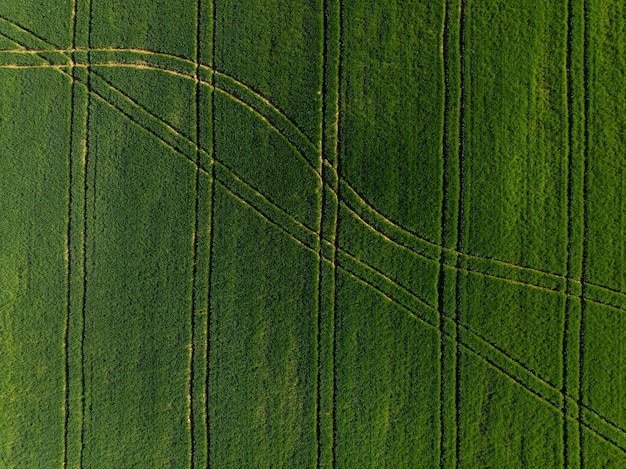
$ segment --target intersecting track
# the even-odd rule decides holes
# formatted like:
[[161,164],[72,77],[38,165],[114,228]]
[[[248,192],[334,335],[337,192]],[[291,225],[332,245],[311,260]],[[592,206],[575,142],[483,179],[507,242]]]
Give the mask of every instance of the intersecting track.
[[[216,180],[223,184],[227,190],[246,203],[274,225],[278,227],[300,243],[305,248],[319,255],[318,234],[296,220],[252,187],[233,174],[229,168],[217,160],[213,160],[216,168]],[[556,402],[535,389],[536,384],[531,384],[521,381],[503,367],[496,365],[494,360],[485,356],[479,352],[475,346],[468,345],[467,340],[475,339],[496,351],[496,355],[504,356],[508,362],[512,364],[547,389],[556,389],[553,385],[539,377],[489,342],[465,325],[459,324],[459,331],[465,331],[468,335],[460,333],[458,337],[446,336],[457,342],[458,346],[466,349],[484,360],[546,403],[561,410],[560,403]],[[354,273],[354,265],[358,264],[368,267],[380,277],[391,283],[391,279],[362,261],[355,258],[343,250],[338,248],[337,252],[342,254],[335,266],[345,271],[353,277],[362,281],[396,303],[403,305],[395,296],[381,291],[381,289]],[[105,99],[93,89],[91,93],[115,109],[152,134],[178,154],[184,156],[193,163],[192,158],[179,149],[171,146],[157,133],[145,127],[136,119]],[[584,426],[626,453],[626,445],[618,443],[593,429],[590,425],[584,422],[579,422]],[[608,426],[622,434],[626,432],[617,425],[581,403],[581,407],[587,409],[595,414]],[[248,200],[242,198],[240,192],[254,193],[254,197],[265,205],[265,210]],[[402,290],[414,297],[422,306],[432,307],[402,287],[394,283],[395,288]],[[419,317],[415,311],[404,306],[403,307],[419,320],[437,328],[436,324],[427,321]],[[311,236],[308,242],[302,240],[298,235],[304,232],[309,232]],[[278,211],[280,215],[273,214],[268,216],[264,210]],[[291,223],[291,227],[286,228],[283,224],[288,219]],[[198,170],[208,175],[207,169],[200,166]],[[235,190],[227,185],[230,183],[239,186]],[[351,268],[345,266],[350,260],[354,261]],[[276,217],[283,220],[279,223],[275,221]],[[333,259],[327,259],[331,264]],[[164,124],[164,128],[169,127]]]
[[336,264],[338,211],[339,205],[338,197],[339,121],[340,33],[340,14],[341,5],[339,0],[324,0],[322,18],[323,23],[322,34],[322,130],[320,144],[320,173],[322,177],[322,188],[320,202],[321,214],[320,218],[318,248],[319,265],[318,284],[317,345],[316,433],[317,441],[317,467],[335,467],[336,463],[336,364],[336,290]]
[[[322,180],[321,170],[316,167],[319,156],[317,148],[284,114],[265,99],[245,85],[222,73],[179,57],[147,51],[124,49],[104,49],[76,48],[74,43],[72,49],[49,49],[52,45],[21,27],[11,23],[12,26],[44,43],[44,49],[0,51],[0,58],[8,54],[15,57],[35,54],[44,62],[39,64],[21,63],[4,63],[0,67],[9,68],[31,68],[44,67],[53,68],[70,77],[72,82],[87,87],[89,97],[97,97],[154,136],[175,152],[187,158],[197,169],[197,173],[214,174],[215,178],[230,192],[302,245],[322,258],[334,268],[340,268],[359,281],[369,286],[391,301],[398,304],[419,321],[441,330],[440,324],[447,318],[440,318],[434,322],[423,319],[414,307],[404,306],[404,301],[396,297],[398,291],[426,307],[432,307],[382,273],[362,260],[358,259],[341,249],[331,250],[331,257],[320,247],[329,243],[322,231],[316,232],[298,221],[254,188],[239,178],[232,170],[202,149],[197,134],[194,142],[142,107],[94,71],[90,67],[107,66],[154,69],[195,79],[198,87],[202,85],[224,94],[256,114],[285,139],[318,176]],[[468,327],[460,323],[457,303],[456,337],[445,335],[457,343],[457,368],[460,348],[465,348],[526,389],[537,398],[562,412],[564,420],[573,420],[626,453],[626,444],[618,442],[606,433],[615,434],[624,441],[626,431],[582,402],[581,391],[577,399],[579,407],[596,416],[595,426],[600,426],[599,421],[605,426],[602,433],[579,416],[575,418],[568,415],[563,402],[553,398],[555,390],[565,398],[571,397],[565,391],[544,380]],[[456,265],[457,277],[457,302],[458,298],[458,276],[461,271],[476,272],[462,266],[461,259],[488,261],[500,266],[528,273],[540,274],[552,281],[571,281],[569,269],[566,275],[562,275],[514,264],[499,260],[463,253],[459,243],[455,249],[446,248],[421,237],[395,224],[378,212],[345,181],[338,181],[340,185],[324,184],[336,198],[342,188],[356,197],[365,207],[359,214],[352,204],[341,201],[342,205],[359,215],[368,214],[360,220],[386,239],[427,258],[441,264],[443,251],[458,254]],[[121,53],[170,59],[178,63],[190,63],[196,67],[193,73],[164,68],[162,64],[150,65],[93,60],[93,55],[99,53],[115,55]],[[594,301],[625,312],[624,306],[610,304],[586,296],[588,286],[613,292],[623,297],[623,292],[586,282],[584,274],[580,280],[582,295],[570,295],[584,301]],[[510,281],[519,284],[559,293],[571,294],[568,286],[553,288],[481,272],[477,273]],[[383,291],[379,286],[364,278],[363,270],[385,280],[383,284],[392,285],[393,294]],[[88,64],[76,63],[68,56],[73,52],[88,52]],[[390,235],[368,223],[364,218],[372,214],[385,226],[385,230],[394,234]],[[584,331],[581,326],[580,335],[580,373],[579,382],[582,383],[582,362]],[[87,84],[74,74],[78,67],[87,67]],[[56,54],[69,58],[69,63],[55,64],[49,57],[59,58]],[[211,82],[200,79],[199,70],[211,72]],[[587,56],[587,47],[585,47],[585,90],[588,85]],[[419,247],[412,248],[398,241],[394,237],[408,240]],[[458,230],[462,228],[462,199],[460,201]],[[85,216],[83,256],[87,256],[85,250],[87,229]],[[119,98],[111,98],[116,92],[125,103],[126,109],[121,107]],[[13,36],[5,35],[19,45],[27,47]],[[96,91],[98,79],[104,84],[102,91]],[[585,158],[585,194],[587,183],[587,158]],[[585,94],[585,115],[588,116],[588,98]],[[211,167],[210,172],[204,165],[203,158],[208,160]],[[585,152],[587,151],[588,135],[585,125]],[[515,375],[522,373],[530,383],[524,381]],[[336,171],[337,165],[336,161],[327,165]],[[112,95],[105,97],[104,90],[107,86]],[[585,265],[586,249],[584,245],[583,250],[583,266]],[[0,16],[1,24],[5,26],[8,21]],[[484,355],[488,348],[494,357]],[[82,433],[84,433],[84,401],[83,397],[83,424]],[[459,448],[457,430],[457,465]],[[582,432],[578,432],[581,439],[581,458],[582,454]],[[585,22],[589,21],[585,8]],[[223,79],[221,88],[217,78]],[[141,123],[147,118],[150,124]],[[516,368],[512,373],[507,367]],[[87,180],[85,176],[85,190],[87,190]],[[82,278],[86,284],[86,272]],[[504,367],[498,361],[508,363]],[[82,261],[86,268],[86,258]],[[71,229],[68,225],[68,237]],[[67,68],[73,69],[68,74]],[[85,211],[87,202],[85,195]],[[68,267],[68,283],[70,275]]]
[[[282,220],[291,220],[292,229],[286,228],[280,225],[270,218],[268,220],[299,241],[303,246],[319,255],[318,242],[319,244],[318,236],[315,232],[296,220],[252,187],[233,174],[229,168],[217,160],[212,159],[215,165],[216,170],[216,179],[219,180],[221,176],[238,186],[236,190],[255,193],[256,198],[264,203],[266,207],[271,207],[271,210],[280,212]],[[178,154],[186,157],[189,161],[193,163],[193,157],[189,153],[174,147],[169,144],[160,134],[153,130],[145,127],[137,119],[103,97],[93,88],[90,93],[120,112],[135,123],[143,128],[152,134]],[[482,358],[490,364],[496,363],[493,360],[486,358],[478,353],[475,349],[462,342],[463,333],[456,338],[449,335],[449,338],[456,341],[459,347],[467,348],[471,352]],[[516,362],[512,357],[508,357],[508,360],[515,363],[519,369],[524,370],[537,381],[542,383],[552,389],[554,386],[538,377],[535,373],[527,369],[522,365]],[[496,368],[527,389],[533,394],[538,396],[543,396],[527,383],[523,383],[501,367]],[[298,232],[302,233],[303,231],[308,232],[312,235],[309,243],[304,242],[296,237]],[[350,269],[345,267],[345,260],[350,258],[343,256],[344,263],[337,263],[336,267],[340,268],[344,270],[354,277],[359,278]],[[609,426],[621,433],[625,432],[616,425],[603,417],[600,419]],[[458,325],[461,329],[478,338],[475,332],[463,325]],[[140,110],[143,115],[149,114],[148,111],[139,109],[137,104],[132,103],[136,108],[134,111]],[[249,203],[250,206],[261,214],[265,215],[259,207]],[[167,133],[173,130],[166,124],[161,124]],[[558,405],[551,401],[543,397],[541,399],[553,406]],[[200,165],[199,170],[208,174],[208,170]],[[616,447],[623,449],[624,445],[613,443]],[[390,279],[379,272],[386,281],[392,281]],[[485,340],[484,343],[494,348],[496,347]],[[426,306],[433,307],[421,300],[418,300]],[[384,293],[385,297],[393,298],[394,297]],[[603,434],[597,434],[602,438],[607,439]],[[160,121],[157,117],[150,115],[152,118]],[[582,425],[590,428],[584,421]],[[225,178],[226,174],[230,174],[230,178]],[[345,182],[341,181],[342,187],[344,187]],[[230,187],[230,192],[236,193]],[[189,142],[193,148],[193,142]],[[274,214],[272,218],[278,218]],[[178,136],[184,139],[179,133]],[[339,249],[338,252],[345,252]],[[329,258],[328,262],[333,262]],[[364,261],[359,261],[362,265]],[[583,404],[582,408],[587,408]],[[396,298],[394,302],[398,302]],[[63,69],[58,69],[64,72]],[[238,195],[240,199],[241,194]]]
[[[195,66],[193,61],[174,55],[139,49],[107,48],[86,49],[82,48],[72,49],[50,48],[54,45],[44,42],[47,47],[32,49],[0,50],[0,67],[9,68],[24,68],[53,67],[62,70],[67,68],[95,66],[110,67],[128,67],[159,70],[195,80]],[[228,96],[239,104],[245,106],[281,134],[300,157],[307,161],[312,171],[318,173],[319,151],[316,145],[278,108],[245,84],[226,74],[201,64],[201,72],[207,72],[215,76],[216,90]],[[579,279],[549,271],[517,264],[491,257],[474,255],[443,246],[397,225],[375,209],[363,196],[358,196],[365,202],[367,209],[383,219],[384,223],[415,239],[418,243],[420,252],[427,252],[430,259],[438,261],[441,248],[448,252],[458,254],[470,260],[484,261],[504,269],[523,272],[535,280],[519,282],[538,286],[559,284],[559,287],[545,287],[561,292],[565,290],[565,280],[581,283]],[[89,51],[96,59],[90,64],[77,62],[73,65],[69,59],[68,53]],[[42,55],[45,63],[33,64],[27,60],[23,63],[5,63],[7,57],[22,58],[31,55]],[[606,286],[586,282],[587,286],[614,293],[626,300],[626,293]],[[0,17],[0,34],[25,47],[25,43],[21,43],[6,31],[7,19]],[[67,60],[60,64],[54,63],[50,57],[57,58],[63,57]],[[614,308],[626,311],[626,307],[608,302]],[[201,84],[210,87],[213,83],[200,79]],[[27,33],[40,42],[45,41],[29,32]],[[346,181],[341,181],[342,185],[354,190]],[[9,23],[13,28],[21,28],[13,23]],[[125,59],[116,62],[115,56]],[[509,274],[512,279],[519,274]],[[28,32],[22,28],[21,33]],[[594,301],[591,297],[587,301]]]
[[[357,205],[367,217],[373,219],[386,236],[399,244],[403,244],[398,239],[410,239],[416,253],[426,256],[430,260],[438,262],[442,251],[455,254],[467,260],[471,267],[458,267],[464,270],[548,291],[566,294],[566,285],[568,280],[580,284],[580,280],[556,273],[517,264],[490,257],[466,253],[458,249],[442,246],[396,224],[379,212],[345,180],[341,180],[340,185],[349,191],[341,198],[359,199],[356,204],[351,204],[352,209]],[[225,95],[254,114],[282,136],[295,153],[306,162],[310,169],[321,182],[321,175],[318,167],[319,157],[317,148],[282,112],[268,104],[266,98],[261,98],[250,88],[221,72],[215,71],[215,91]],[[145,64],[146,60],[152,57],[167,58],[178,63],[189,62],[185,59],[144,50],[126,49],[94,49],[90,51],[97,57],[90,65],[77,63],[73,67],[83,68],[94,67],[121,67],[141,69],[157,70],[194,80],[193,72],[168,68],[161,64]],[[586,282],[587,287],[592,287],[596,297],[587,296],[587,301],[605,305],[626,313],[626,293],[602,285]],[[46,63],[36,64],[4,63],[0,62],[0,68],[55,68],[61,71],[72,67],[69,63],[60,64]],[[14,50],[0,52],[0,59],[5,55],[16,56],[48,52],[52,50]],[[119,53],[127,56],[127,62],[113,62],[110,57]],[[173,133],[187,140],[192,139],[155,117],[163,125],[170,127]],[[107,82],[108,87],[124,93],[95,71],[94,75]],[[204,86],[213,87],[210,81],[200,79],[199,83]],[[59,49],[52,52],[71,53],[71,49]],[[213,74],[209,67],[201,64],[200,68]],[[572,292],[570,296],[581,297]],[[200,149],[201,154],[206,154],[205,150]],[[86,49],[76,49],[75,51],[86,51]],[[137,104],[133,99],[125,95],[130,100]],[[128,56],[134,56],[129,61]],[[493,273],[493,269],[500,273]]]
[[323,0],[322,93],[322,129],[319,147],[320,151],[319,169],[322,179],[322,188],[320,200],[321,211],[317,254],[319,258],[318,290],[317,343],[316,433],[317,439],[317,467],[336,467],[336,330],[336,262],[338,221],[339,161],[338,137],[340,113],[340,95],[339,86],[340,66],[341,4],[340,0]]

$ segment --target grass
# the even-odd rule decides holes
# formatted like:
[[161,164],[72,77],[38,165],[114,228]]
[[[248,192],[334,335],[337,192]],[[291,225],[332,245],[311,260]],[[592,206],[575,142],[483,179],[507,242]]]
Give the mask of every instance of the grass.
[[622,316],[626,313],[623,174],[625,80],[623,7],[607,0],[386,2],[253,0],[150,2],[31,1],[0,3],[0,428],[0,465],[4,467],[624,467],[626,456]]

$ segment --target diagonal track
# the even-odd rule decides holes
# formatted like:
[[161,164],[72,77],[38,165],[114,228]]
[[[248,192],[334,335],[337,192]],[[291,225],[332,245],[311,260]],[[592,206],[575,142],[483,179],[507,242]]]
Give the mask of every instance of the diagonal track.
[[[533,394],[539,396],[545,402],[557,410],[561,410],[560,389],[540,377],[497,346],[491,343],[477,332],[461,322],[460,327],[461,333],[459,339],[455,339],[451,334],[446,333],[446,337],[459,342],[462,347],[469,350],[480,358],[494,364],[495,368],[506,374],[510,378]],[[383,273],[364,261],[355,257],[343,249],[337,249],[338,259],[336,267],[353,274],[358,270],[369,273],[371,278],[380,278],[383,282],[382,286],[376,286],[371,279],[369,282],[395,303],[403,306],[419,316],[420,321],[437,328],[435,316],[436,310],[402,286],[397,284]],[[262,217],[285,233],[305,249],[317,255],[319,250],[314,246],[306,244],[289,232],[280,224],[274,221],[270,215],[253,203],[249,202],[233,191],[231,187],[224,186],[233,196],[257,212]],[[415,307],[430,309],[433,313],[428,320],[415,311]],[[603,417],[607,429],[620,430],[615,424]],[[476,347],[489,352],[490,358],[481,353]],[[385,283],[393,286],[390,291],[385,285]],[[601,438],[607,435],[597,432]],[[518,371],[510,371],[511,366]],[[526,378],[519,378],[520,373]],[[218,176],[217,181],[223,185]],[[582,423],[592,428],[588,423]],[[330,258],[326,262],[333,262]],[[589,410],[599,416],[597,412]],[[618,443],[617,447],[624,446]],[[380,290],[384,287],[386,291]]]
[[[180,151],[176,150],[174,151],[178,151],[176,152],[181,153]],[[219,164],[218,162],[217,164]],[[157,136],[158,136],[158,135],[157,134]],[[275,208],[276,208],[276,207],[275,206]]]
[[[352,199],[358,198],[362,209],[368,210],[378,218],[377,224],[387,226],[382,230],[390,230],[402,233],[402,237],[409,237],[420,247],[416,248],[419,253],[427,252],[431,259],[436,260],[441,256],[441,251],[457,254],[471,260],[487,261],[501,268],[506,268],[528,274],[536,274],[546,277],[541,281],[521,280],[516,280],[517,283],[532,286],[542,287],[542,283],[552,284],[556,281],[579,281],[568,276],[516,264],[494,258],[470,254],[442,246],[407,230],[394,223],[378,212],[344,180],[341,180],[342,185]],[[300,150],[301,146],[296,145],[293,138],[287,138],[280,125],[273,124],[259,111],[230,92],[217,87],[217,91],[222,92],[260,117],[277,132],[285,137],[292,148],[309,163],[314,157],[306,150]],[[159,70],[184,77],[193,78],[189,73],[166,69],[161,66],[155,66],[135,63],[134,68],[139,68]],[[609,287],[586,282],[586,285],[595,289],[616,294],[621,298],[626,298],[626,293]],[[70,68],[69,64],[59,65],[44,64],[38,65],[17,65],[5,64],[0,67],[17,67],[21,68],[54,67],[59,69]],[[587,300],[601,304],[605,304],[621,311],[626,311],[626,307],[611,301],[588,297]],[[134,67],[130,64],[114,63],[108,61],[94,64],[104,67]],[[128,52],[139,53],[140,51],[128,49],[94,49],[94,51],[121,52]],[[563,292],[566,286],[543,287],[556,292]],[[505,276],[492,275],[498,278],[513,280],[516,275],[509,274]],[[155,56],[167,56],[167,54],[151,53]],[[33,52],[34,51],[10,51],[14,53]],[[316,173],[320,172],[316,167],[309,165]],[[211,86],[211,84],[201,80],[202,85]],[[220,76],[220,72],[215,72],[216,76]],[[147,53],[150,51],[141,51],[141,53]],[[87,66],[78,64],[75,66]]]
[[[560,274],[504,261],[495,258],[475,255],[461,252],[457,254],[473,259],[481,259],[514,269],[546,276],[550,280],[571,280],[578,283],[579,280]],[[372,205],[359,195],[365,206],[385,220],[385,222],[413,237],[424,244],[429,245],[439,253],[442,248],[442,246],[407,230],[397,225],[375,210]],[[125,53],[144,54],[156,57],[165,57],[173,59],[181,63],[187,63],[191,61],[169,54],[163,54],[145,50],[133,49],[93,49],[93,52]],[[151,65],[147,66],[136,63],[137,68],[158,69],[182,76],[186,76],[193,79],[193,73],[173,70],[159,66]],[[58,50],[42,49],[37,51],[25,50],[0,51],[0,56],[4,53],[19,54],[27,54],[51,52],[68,52],[73,49]],[[588,282],[587,286],[594,287],[626,297],[625,293],[613,288]],[[295,144],[295,149],[300,153],[304,153],[306,158],[309,162],[317,157],[308,152],[315,150],[309,140],[310,147],[303,151]],[[118,66],[122,67],[131,66],[130,63],[116,63],[104,59],[99,65],[110,67]],[[215,74],[233,83],[237,81],[232,78],[216,70]],[[260,102],[269,103],[267,99],[257,94],[254,99]],[[37,66],[25,64],[16,66],[14,67],[33,68]],[[70,68],[70,64],[54,65],[59,68]],[[242,89],[251,90],[246,85],[237,82]],[[443,247],[447,252],[458,253],[454,249]],[[346,181],[342,181],[342,185],[350,187]],[[281,132],[280,126],[275,126],[275,130]],[[226,90],[226,94],[236,94]],[[10,64],[5,64],[4,67],[10,67]],[[201,68],[209,69],[202,64]],[[280,116],[288,121],[285,115]],[[622,307],[615,305],[611,305],[618,308]],[[87,49],[74,49],[83,51]],[[438,253],[433,257],[438,258]]]
[[[228,170],[228,168],[224,167],[221,163],[217,162],[216,163],[217,165],[221,165],[222,168]],[[174,149],[177,153],[180,153],[184,155],[180,150]],[[205,172],[207,171],[201,168],[201,171],[205,171]],[[112,106],[109,102],[108,104],[115,108],[115,106]],[[274,205],[274,208],[278,208],[278,207]],[[303,226],[301,226],[301,228],[306,228]],[[136,123],[139,125],[142,125],[140,124]],[[291,216],[287,216],[288,218]],[[104,98],[100,98],[103,99],[104,101]],[[159,137],[158,135],[155,136]]]
[[[210,67],[201,64],[201,69],[217,76],[247,92],[256,100],[268,106],[305,140],[306,150],[299,150],[315,169],[315,162],[318,158],[316,146],[293,121],[289,120],[286,115],[266,98],[247,85],[239,81],[235,78],[217,70],[213,72]],[[5,51],[0,51],[0,56],[7,54],[20,55],[47,54],[53,53],[58,54],[65,54],[66,59],[68,53],[75,51],[87,52],[88,48],[61,49],[20,25],[0,15],[0,24],[14,28],[20,32],[28,35],[41,48],[31,49],[20,49]],[[169,59],[180,65],[194,66],[194,61],[176,55],[140,49],[105,48],[89,49],[92,53],[124,53],[150,56]],[[467,253],[457,253],[476,259],[482,259],[515,269],[543,275],[551,279],[567,280],[568,276],[527,266],[517,264],[490,257],[471,255]],[[588,282],[585,283],[590,287],[595,287],[602,290],[615,293],[626,298],[626,293],[614,288]],[[438,250],[442,248],[440,245],[396,225],[399,228],[409,233],[420,240]],[[181,75],[186,75],[193,80],[193,72],[177,72]],[[116,64],[105,60],[101,65],[115,66],[124,64]],[[170,70],[163,66],[157,68],[175,73],[177,70]],[[366,201],[367,207],[372,210],[376,211],[372,204]],[[456,252],[452,249],[443,247],[450,252]],[[4,31],[3,35],[12,40]],[[228,94],[234,94],[227,90],[223,90]],[[579,279],[569,279],[578,283]],[[393,224],[392,220],[386,219],[389,223]],[[71,64],[63,63],[68,68]],[[24,65],[23,68],[29,68],[29,65]],[[383,214],[376,212],[384,218]],[[27,47],[24,43],[21,47]],[[279,132],[283,129],[278,128]],[[346,185],[345,181],[341,182]]]
[[[560,390],[554,389],[556,398],[548,396],[544,393],[532,386],[516,377],[503,366],[499,364],[492,358],[485,355],[471,341],[462,337],[473,334],[473,331],[463,324],[459,324],[459,336],[455,337],[452,334],[446,333],[446,337],[455,341],[459,347],[465,349],[485,362],[492,368],[498,371],[517,384],[543,403],[551,407],[556,411],[560,413],[562,409],[558,397]],[[404,311],[410,315],[419,322],[430,327],[437,329],[438,327],[435,321],[430,321],[424,318],[412,308],[401,302],[361,275],[350,268],[339,262],[337,267],[343,270],[358,281],[367,285],[389,301],[397,305]],[[626,455],[626,444],[617,442],[616,439],[608,435],[611,429],[609,425],[604,428],[602,432],[580,417],[576,418],[567,415],[566,418],[573,421],[586,428],[592,433],[615,447]],[[619,435],[622,439],[626,435]],[[615,431],[615,427],[611,428]]]
[[[516,266],[513,264],[508,264],[510,265],[522,269],[544,273],[554,277],[554,278],[558,278],[567,279],[569,276],[569,272],[567,275],[563,276],[542,271],[536,269],[532,269],[522,266]],[[584,286],[592,286],[594,285],[582,279],[581,282],[584,291]],[[598,285],[597,287],[605,289],[608,291],[613,291],[612,289]],[[614,291],[617,293],[623,293],[616,290]],[[594,301],[588,298],[587,298],[587,301]],[[501,261],[495,260],[497,263]],[[586,424],[580,423],[584,426]],[[584,292],[583,295],[584,298]],[[479,256],[474,256],[477,257]],[[509,263],[504,263],[507,264]]]

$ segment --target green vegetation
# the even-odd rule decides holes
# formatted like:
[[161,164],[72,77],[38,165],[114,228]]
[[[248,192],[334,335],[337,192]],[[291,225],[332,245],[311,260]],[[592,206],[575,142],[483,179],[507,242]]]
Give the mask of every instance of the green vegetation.
[[384,2],[342,2],[343,27],[342,32],[342,136],[340,162],[342,176],[357,187],[366,199],[399,224],[432,240],[440,240],[442,111],[443,95],[441,40],[443,2],[405,2],[393,0]]
[[0,127],[3,143],[0,149],[0,190],[2,194],[0,269],[0,406],[0,437],[2,441],[0,465],[13,468],[17,462],[26,467],[35,467],[45,460],[60,462],[63,449],[64,364],[63,341],[66,295],[65,285],[67,256],[65,242],[67,207],[67,142],[69,138],[69,116],[70,86],[66,77],[44,71],[4,70],[0,71],[0,79],[3,84],[0,100]]
[[462,0],[369,2],[352,0],[179,0],[173,1],[5,0],[0,8],[0,467],[422,467],[617,468],[626,466],[625,351],[626,291],[626,215],[623,154],[626,148],[626,8],[608,0]]

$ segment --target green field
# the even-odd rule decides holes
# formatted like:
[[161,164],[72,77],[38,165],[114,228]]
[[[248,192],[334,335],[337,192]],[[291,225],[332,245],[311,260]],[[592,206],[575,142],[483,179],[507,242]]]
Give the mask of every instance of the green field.
[[0,0],[0,468],[393,468],[626,468],[626,243],[626,3],[609,0]]

